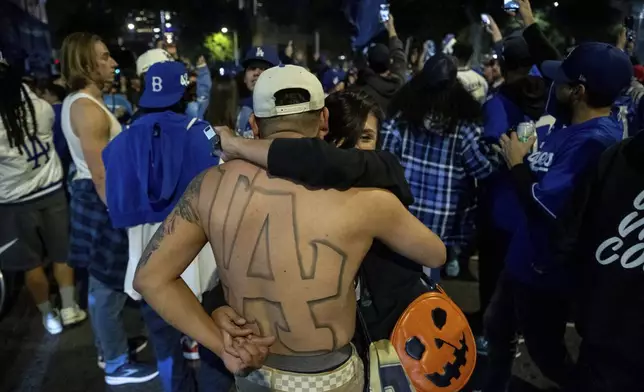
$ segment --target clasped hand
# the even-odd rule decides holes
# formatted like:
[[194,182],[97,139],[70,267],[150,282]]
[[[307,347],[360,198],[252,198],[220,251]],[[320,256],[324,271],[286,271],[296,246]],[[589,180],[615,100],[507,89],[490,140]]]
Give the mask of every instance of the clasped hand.
[[246,320],[240,316],[230,307],[226,306],[218,308],[210,315],[222,333],[224,346],[221,357],[229,371],[238,376],[244,376],[255,369],[261,368],[268,354],[270,346],[275,342],[275,337],[271,336],[267,337],[260,337],[254,334],[252,330],[248,328]]

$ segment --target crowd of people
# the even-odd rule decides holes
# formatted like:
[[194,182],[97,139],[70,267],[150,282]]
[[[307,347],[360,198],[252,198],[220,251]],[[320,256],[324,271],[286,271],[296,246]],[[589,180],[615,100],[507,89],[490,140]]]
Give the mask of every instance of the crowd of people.
[[[368,356],[353,344],[358,311],[370,340],[389,339],[404,309],[428,289],[424,275],[437,282],[444,276],[472,279],[469,258],[477,252],[481,307],[475,329],[478,354],[487,356],[483,392],[507,392],[520,337],[541,373],[564,391],[588,392],[640,391],[644,340],[644,247],[640,212],[644,207],[644,134],[640,130],[642,86],[626,29],[620,29],[613,42],[581,42],[563,57],[537,26],[529,0],[518,0],[522,29],[504,38],[491,16],[488,27],[495,49],[480,65],[472,64],[473,48],[464,42],[449,42],[449,50],[432,55],[415,53],[407,59],[392,16],[385,22],[389,43],[372,45],[355,71],[331,66],[321,57],[310,70],[301,65],[290,43],[285,56],[269,45],[249,49],[239,78],[212,78],[203,55],[193,68],[158,47],[139,56],[135,76],[114,82],[117,65],[99,36],[74,32],[63,41],[61,78],[42,85],[23,78],[12,64],[0,59],[0,269],[25,272],[25,286],[42,316],[44,328],[53,335],[90,318],[99,364],[109,385],[143,383],[159,377],[164,391],[362,391],[370,386],[364,370]],[[128,338],[123,325],[122,311],[128,300],[139,301],[148,338]],[[578,360],[573,361],[563,338],[571,321],[582,339]],[[155,351],[156,367],[135,360],[148,339]],[[49,262],[60,294],[60,307],[50,301]],[[79,275],[87,281],[87,310],[77,301]],[[356,276],[370,294],[370,301],[357,301]],[[201,359],[197,374],[187,361]]]

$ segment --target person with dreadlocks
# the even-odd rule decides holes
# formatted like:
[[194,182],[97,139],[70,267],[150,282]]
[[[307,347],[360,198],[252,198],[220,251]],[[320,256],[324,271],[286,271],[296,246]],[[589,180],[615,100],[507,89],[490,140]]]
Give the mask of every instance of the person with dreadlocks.
[[[0,174],[0,270],[24,271],[26,286],[42,315],[44,326],[50,334],[62,333],[63,327],[78,323],[86,319],[86,313],[80,309],[75,299],[74,270],[66,264],[69,243],[68,232],[69,220],[67,202],[63,186],[63,172],[60,160],[53,146],[53,133],[54,111],[46,101],[37,97],[29,87],[21,81],[21,74],[0,57]],[[45,261],[53,262],[53,271],[61,294],[62,310],[58,311],[49,300],[49,282],[44,270]]]

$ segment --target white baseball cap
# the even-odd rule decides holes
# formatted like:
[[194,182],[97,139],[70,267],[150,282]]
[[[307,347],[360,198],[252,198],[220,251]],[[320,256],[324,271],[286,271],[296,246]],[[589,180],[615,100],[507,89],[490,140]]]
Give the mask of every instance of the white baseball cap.
[[162,49],[150,49],[137,58],[136,64],[137,72],[137,76],[141,76],[143,73],[147,72],[149,68],[153,65],[157,63],[165,62],[174,61],[171,55],[166,51]]
[[[279,66],[270,68],[263,72],[257,81],[253,93],[253,97],[254,115],[259,118],[263,118],[296,114],[323,109],[325,105],[325,94],[321,83],[317,77],[302,67],[291,65],[281,65]],[[276,106],[275,101],[275,93],[287,89],[302,89],[307,91],[311,99],[307,102],[289,105],[280,106]]]

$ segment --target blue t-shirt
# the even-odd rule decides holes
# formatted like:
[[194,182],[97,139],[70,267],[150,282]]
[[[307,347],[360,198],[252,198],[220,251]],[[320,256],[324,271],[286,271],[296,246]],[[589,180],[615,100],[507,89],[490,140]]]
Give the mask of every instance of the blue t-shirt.
[[555,264],[552,248],[553,221],[559,219],[571,197],[574,188],[587,170],[597,163],[602,153],[608,148],[622,139],[623,127],[615,117],[609,116],[591,120],[584,123],[554,130],[548,135],[538,151],[528,156],[525,161],[536,179],[532,187],[532,196],[542,212],[537,218],[523,213],[517,215],[518,219],[506,257],[506,270],[516,279],[525,283],[542,287],[565,289],[570,287],[564,265]]
[[126,96],[122,94],[104,94],[103,99],[106,106],[114,115],[117,109],[121,108],[124,109],[127,114],[131,116],[133,112],[133,108],[131,104],[128,100]]

